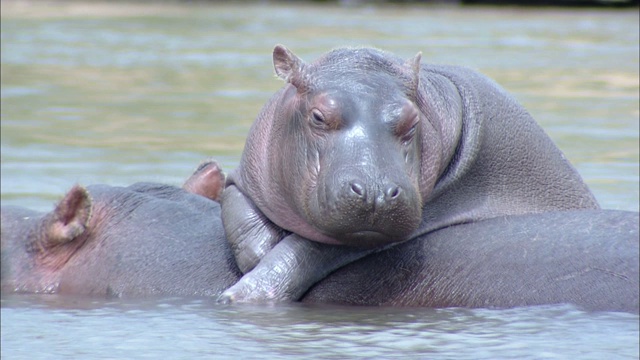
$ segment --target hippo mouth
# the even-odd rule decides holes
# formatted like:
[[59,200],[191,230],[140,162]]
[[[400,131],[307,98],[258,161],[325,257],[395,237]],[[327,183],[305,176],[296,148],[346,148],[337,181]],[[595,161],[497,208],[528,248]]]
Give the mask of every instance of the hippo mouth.
[[344,233],[335,237],[340,244],[364,248],[371,248],[389,245],[390,244],[402,242],[408,240],[408,238],[401,239],[378,231],[368,230],[364,230],[360,231],[356,231],[348,233]]
[[390,244],[403,242],[411,238],[420,223],[422,212],[417,201],[409,200],[384,209],[374,204],[369,204],[335,201],[332,207],[327,209],[322,217],[315,217],[314,225],[320,232],[336,240],[339,244],[357,247],[366,248],[385,246]]

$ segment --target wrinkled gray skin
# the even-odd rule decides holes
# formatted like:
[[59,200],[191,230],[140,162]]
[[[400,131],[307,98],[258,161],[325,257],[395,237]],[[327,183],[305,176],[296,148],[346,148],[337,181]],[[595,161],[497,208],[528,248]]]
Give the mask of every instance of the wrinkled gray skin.
[[[575,209],[598,209],[597,202],[575,169],[521,105],[495,83],[474,71],[459,67],[420,64],[420,54],[407,61],[375,49],[359,48],[336,49],[308,65],[283,46],[275,46],[273,57],[276,74],[287,82],[264,107],[250,130],[239,168],[229,175],[222,198],[224,227],[239,267],[247,275],[222,296],[228,301],[272,301],[297,299],[314,283],[341,266],[372,252],[448,226],[501,216]],[[290,262],[304,251],[313,251],[316,255],[309,263],[297,264]],[[350,245],[340,248],[317,244]]]
[[[220,219],[220,207],[216,201],[225,178],[216,163],[208,161],[202,164],[183,186],[186,190],[171,186],[151,183],[138,183],[128,187],[115,187],[104,185],[74,186],[51,212],[44,214],[18,207],[3,207],[1,212],[2,291],[58,293],[105,294],[116,296],[124,294],[166,294],[216,296],[238,279],[238,271],[225,239]],[[202,257],[204,253],[211,257],[206,260]]]
[[444,307],[497,307],[502,308],[526,305],[569,302],[588,309],[605,309],[638,313],[640,264],[639,249],[639,213],[610,210],[577,210],[502,217],[454,226],[436,231],[370,256],[341,268],[311,289],[304,297],[316,301],[346,304]]
[[[322,280],[303,296],[303,302],[360,305],[503,308],[543,304],[570,303],[587,310],[603,310],[639,313],[639,215],[634,212],[592,210],[501,217],[442,229],[366,257],[339,269]],[[1,292],[32,292],[127,297],[158,295],[203,296],[216,297],[241,278],[241,273],[235,264],[231,250],[223,234],[218,203],[175,187],[141,182],[129,187],[92,186],[70,190],[52,213],[42,214],[16,207],[2,207],[2,259]],[[304,264],[317,254],[308,251],[293,260]],[[209,181],[207,176],[196,176],[196,181]]]

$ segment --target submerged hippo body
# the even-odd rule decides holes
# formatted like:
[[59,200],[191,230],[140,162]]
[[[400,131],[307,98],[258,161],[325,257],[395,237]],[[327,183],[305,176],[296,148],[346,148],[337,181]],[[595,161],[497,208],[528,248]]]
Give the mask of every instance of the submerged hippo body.
[[[182,188],[152,183],[138,183],[128,187],[117,187],[104,185],[76,186],[69,191],[52,212],[44,214],[17,207],[2,207],[2,291],[128,295],[157,294],[194,295],[216,295],[236,281],[238,272],[228,246],[225,242],[220,216],[220,207],[215,201],[224,180],[219,168],[214,162],[206,162],[197,169]],[[207,253],[213,260],[199,258]]]
[[316,285],[305,296],[305,300],[346,304],[441,307],[506,308],[520,306],[559,303],[572,303],[587,309],[603,309],[638,313],[640,264],[639,251],[639,214],[634,212],[607,210],[577,210],[501,217],[450,227],[436,231],[347,265]]
[[[586,210],[501,217],[442,229],[358,260],[327,276],[302,297],[304,302],[364,305],[503,308],[543,304],[570,303],[588,310],[620,311],[638,313],[638,282],[639,272],[638,213],[620,211]],[[43,214],[15,207],[2,207],[2,292],[39,292],[131,297],[155,295],[206,296],[216,297],[241,278],[241,273],[235,264],[231,250],[223,234],[219,203],[172,186],[144,183],[128,187],[90,186],[85,189],[74,186],[52,212]],[[300,261],[305,262],[314,255],[307,251]]]
[[[524,108],[495,83],[474,71],[459,67],[420,64],[420,55],[407,61],[376,49],[358,48],[336,49],[308,65],[283,46],[276,46],[273,56],[276,73],[287,83],[264,107],[250,130],[239,168],[230,174],[222,199],[224,227],[240,268],[247,276],[225,294],[229,300],[240,301],[294,299],[329,272],[372,251],[453,225],[501,216],[564,210],[598,208],[597,202],[577,172]],[[294,259],[307,250],[316,254],[313,261],[300,265]],[[310,241],[348,247],[321,246]],[[263,288],[264,284],[281,284],[276,288]]]

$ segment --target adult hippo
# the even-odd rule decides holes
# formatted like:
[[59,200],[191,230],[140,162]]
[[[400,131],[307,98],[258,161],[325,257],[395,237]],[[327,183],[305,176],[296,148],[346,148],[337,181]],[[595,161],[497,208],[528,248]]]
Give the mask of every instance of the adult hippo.
[[[494,82],[471,70],[459,67],[421,64],[420,54],[406,61],[380,50],[365,48],[346,48],[333,50],[308,65],[283,46],[276,46],[273,53],[275,73],[287,83],[265,105],[250,130],[239,167],[229,175],[222,198],[224,227],[240,269],[247,275],[224,294],[228,301],[273,301],[299,298],[312,284],[337,268],[373,251],[451,226],[501,216],[578,209],[598,209],[598,204],[578,173],[522,106]],[[314,252],[314,257],[304,264],[289,263],[306,252]],[[320,244],[349,245],[340,248]],[[477,236],[479,243],[488,240]]]
[[[571,303],[588,310],[605,310],[639,313],[639,270],[638,213],[621,211],[579,210],[562,212],[502,217],[441,229],[356,261],[327,276],[302,297],[304,302],[370,305],[443,307],[508,307],[560,303]],[[72,188],[50,213],[43,214],[17,207],[2,207],[1,248],[2,255],[1,288],[3,292],[26,292],[63,293],[129,297],[155,295],[203,296],[216,297],[241,277],[223,232],[218,203],[176,187],[149,183],[140,183],[128,187],[94,186]],[[215,164],[207,163],[187,182],[186,189],[202,194],[215,194],[221,177]],[[308,252],[296,261],[307,262],[315,254]]]
[[[214,161],[203,162],[181,188],[153,183],[138,183],[125,188],[104,185],[74,186],[60,201],[52,212],[44,214],[18,207],[1,207],[2,291],[98,294],[169,294],[215,296],[237,280],[237,271],[224,237],[217,200],[225,177]],[[211,256],[209,260],[201,258],[204,254]],[[219,271],[207,267],[224,269]]]

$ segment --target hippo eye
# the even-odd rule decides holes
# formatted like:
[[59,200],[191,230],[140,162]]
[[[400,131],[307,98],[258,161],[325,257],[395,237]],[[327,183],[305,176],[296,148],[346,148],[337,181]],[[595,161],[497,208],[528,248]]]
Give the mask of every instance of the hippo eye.
[[319,110],[314,108],[311,113],[311,120],[313,124],[313,125],[318,126],[320,127],[325,126],[326,122],[324,114]]

